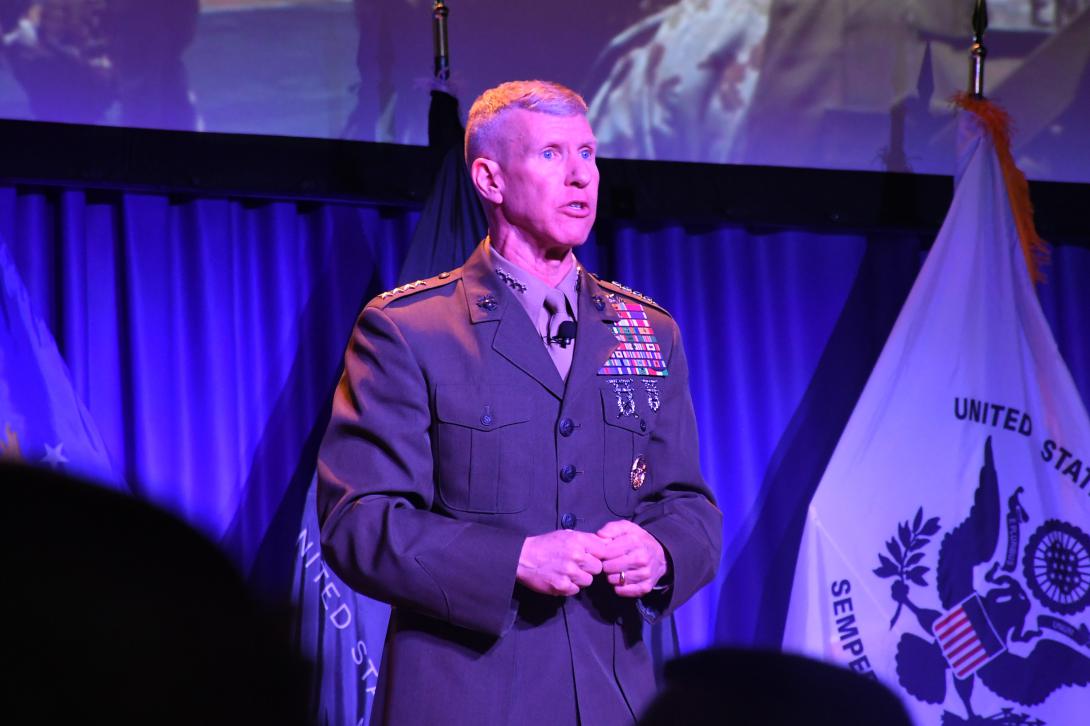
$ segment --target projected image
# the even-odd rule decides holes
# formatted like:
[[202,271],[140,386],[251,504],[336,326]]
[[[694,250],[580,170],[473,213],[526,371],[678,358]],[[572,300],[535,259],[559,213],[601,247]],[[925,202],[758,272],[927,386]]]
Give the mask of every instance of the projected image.
[[[357,41],[349,0],[97,0],[0,0],[0,117],[185,130],[202,130],[337,136],[349,108],[347,86],[353,82],[352,49]],[[308,58],[331,50],[326,62],[342,68],[340,83]],[[329,111],[325,98],[343,97],[337,124],[319,122]],[[310,105],[303,122],[282,110]]]
[[[467,106],[484,88],[509,79],[549,78],[583,92],[605,157],[951,173],[953,148],[952,94],[967,87],[971,0],[516,0],[448,0],[452,78],[447,86]],[[0,117],[419,144],[427,143],[427,111],[433,87],[432,0],[0,0]],[[1015,129],[1015,155],[1031,178],[1090,182],[1090,20],[1090,0],[990,0],[986,89],[1012,113]]]
[[[953,148],[951,96],[968,85],[967,36],[973,3],[947,0],[799,2],[795,0],[682,0],[614,40],[603,55],[607,78],[591,82],[595,125],[607,153],[627,157],[949,173]],[[1090,2],[1079,0],[989,0],[987,92],[1010,109],[1017,129],[1016,148],[1030,176],[1090,181],[1090,84],[1087,77],[1090,54]]]
[[195,34],[198,12],[198,0],[0,0],[0,44],[9,77],[3,89],[9,117],[85,123],[115,123],[166,128],[197,128],[197,118],[182,57]]
[[[467,106],[482,90],[507,80],[541,78],[555,80],[586,93],[589,72],[602,51],[613,39],[660,10],[670,7],[676,0],[495,0],[448,0],[452,75],[450,87]],[[357,60],[359,74],[358,103],[347,133],[350,137],[419,144],[426,141],[427,108],[433,61],[431,22],[432,0],[354,0],[360,36]]]

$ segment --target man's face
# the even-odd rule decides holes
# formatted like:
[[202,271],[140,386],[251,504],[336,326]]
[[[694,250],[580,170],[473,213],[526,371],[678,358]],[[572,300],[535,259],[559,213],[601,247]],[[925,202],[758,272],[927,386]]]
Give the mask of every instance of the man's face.
[[504,149],[499,162],[503,181],[501,213],[514,232],[541,251],[569,249],[581,244],[587,239],[596,215],[599,175],[596,163],[596,141],[585,115],[557,116],[518,109],[506,111]]

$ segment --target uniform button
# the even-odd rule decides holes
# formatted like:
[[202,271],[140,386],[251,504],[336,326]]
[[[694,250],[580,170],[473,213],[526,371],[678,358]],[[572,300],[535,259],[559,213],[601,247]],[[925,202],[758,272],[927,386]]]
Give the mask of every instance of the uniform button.
[[640,428],[641,432],[646,432],[647,428],[647,424],[646,420],[641,419],[640,424]]
[[567,512],[562,515],[561,520],[561,526],[565,529],[574,529],[576,522],[576,518],[574,514]]
[[480,421],[483,426],[488,427],[492,425],[493,421],[493,417],[490,414],[486,413],[480,417]]
[[575,428],[574,422],[569,418],[563,418],[559,424],[559,432],[562,436],[567,437],[571,435]]
[[560,478],[565,482],[571,482],[577,474],[576,466],[570,464],[563,467],[560,471]]

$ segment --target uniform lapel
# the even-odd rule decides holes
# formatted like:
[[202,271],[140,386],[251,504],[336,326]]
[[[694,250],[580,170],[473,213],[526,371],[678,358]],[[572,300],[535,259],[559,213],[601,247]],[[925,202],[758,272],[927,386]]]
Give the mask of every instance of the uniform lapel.
[[[619,318],[608,300],[607,293],[600,288],[593,276],[584,271],[582,275],[581,290],[579,296],[578,331],[576,338],[571,370],[568,377],[569,396],[585,385],[594,384],[597,379],[597,372],[604,364],[619,344],[612,330],[612,326]],[[603,307],[600,311],[595,303],[600,301]]]
[[479,245],[463,267],[463,285],[469,317],[473,324],[494,323],[497,328],[491,344],[494,350],[543,386],[559,399],[563,397],[564,383],[535,328],[522,306],[513,297],[513,293],[499,280],[489,262],[483,245]]

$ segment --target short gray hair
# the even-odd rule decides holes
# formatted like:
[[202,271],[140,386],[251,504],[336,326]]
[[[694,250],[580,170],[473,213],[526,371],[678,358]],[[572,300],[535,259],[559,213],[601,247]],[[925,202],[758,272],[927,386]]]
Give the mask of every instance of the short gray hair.
[[487,90],[476,99],[469,112],[466,128],[465,145],[466,163],[471,163],[474,159],[484,155],[484,151],[494,142],[499,118],[506,110],[519,109],[559,116],[587,115],[588,109],[587,104],[580,94],[559,83],[537,80],[507,82]]

